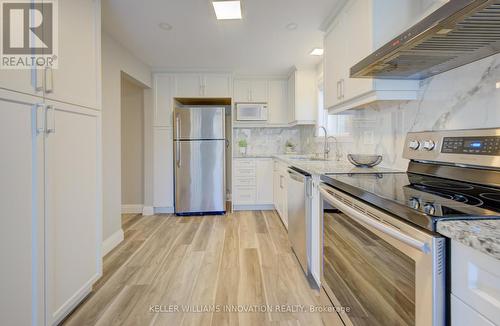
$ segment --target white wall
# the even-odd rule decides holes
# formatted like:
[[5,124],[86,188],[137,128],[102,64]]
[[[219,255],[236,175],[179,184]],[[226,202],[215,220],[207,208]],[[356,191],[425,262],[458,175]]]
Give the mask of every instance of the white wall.
[[117,232],[121,230],[121,73],[125,73],[146,87],[151,87],[151,69],[105,33],[102,34],[102,109],[103,153],[103,240],[106,240]]
[[122,201],[122,205],[144,205],[144,103],[143,88],[123,75],[121,87],[121,151]]

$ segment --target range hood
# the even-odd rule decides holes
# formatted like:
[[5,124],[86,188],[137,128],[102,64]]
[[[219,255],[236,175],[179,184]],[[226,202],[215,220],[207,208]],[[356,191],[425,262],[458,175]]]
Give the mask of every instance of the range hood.
[[451,0],[415,25],[352,67],[349,75],[354,78],[407,79],[423,79],[481,59],[500,52],[500,0]]

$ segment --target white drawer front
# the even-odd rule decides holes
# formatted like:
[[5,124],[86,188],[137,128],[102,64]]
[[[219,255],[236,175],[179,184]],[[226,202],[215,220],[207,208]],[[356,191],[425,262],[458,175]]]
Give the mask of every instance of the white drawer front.
[[235,159],[234,162],[235,167],[238,168],[246,168],[251,167],[255,168],[255,160],[253,159]]
[[235,177],[234,185],[237,186],[255,186],[256,184],[256,178],[254,177],[245,177],[237,176],[239,177]]
[[452,294],[451,297],[451,326],[496,326],[488,320],[483,316]]
[[234,204],[237,205],[251,205],[255,204],[256,198],[256,188],[254,187],[235,187],[234,192]]
[[452,241],[451,250],[451,273],[452,293],[456,296],[495,324],[500,326],[500,261],[480,252],[455,241]]
[[236,167],[235,170],[235,177],[255,177],[256,175],[256,168],[254,167]]

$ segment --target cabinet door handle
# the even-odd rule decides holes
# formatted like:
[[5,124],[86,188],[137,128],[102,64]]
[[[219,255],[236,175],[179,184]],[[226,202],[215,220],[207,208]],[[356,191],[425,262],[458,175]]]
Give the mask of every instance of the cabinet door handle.
[[43,92],[44,89],[43,82],[44,75],[42,71],[38,69],[32,69],[32,84],[35,91],[36,92]]
[[341,80],[337,81],[336,86],[337,87],[336,92],[336,98],[339,99],[340,99],[340,81]]
[[38,103],[34,105],[35,112],[36,126],[36,135],[41,134],[45,132],[45,116],[44,112],[45,106],[43,103]]
[[[56,131],[56,126],[55,107],[52,105],[48,105],[46,108],[46,115],[45,119],[46,127],[46,133],[48,134],[55,133]],[[48,115],[51,114],[51,119],[49,120]],[[49,125],[49,121],[52,121],[51,122],[50,127]]]
[[341,92],[340,93],[341,99],[344,99],[345,95],[344,93],[345,89],[344,84],[345,86],[345,81],[346,80],[342,79],[340,81],[340,88]]
[[52,94],[54,89],[53,80],[53,69],[50,67],[45,67],[45,75],[44,79],[45,85],[45,93],[50,94],[51,92]]

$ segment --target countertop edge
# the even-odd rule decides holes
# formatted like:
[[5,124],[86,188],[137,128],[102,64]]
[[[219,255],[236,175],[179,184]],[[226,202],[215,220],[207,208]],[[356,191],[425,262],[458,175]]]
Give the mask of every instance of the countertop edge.
[[500,260],[500,220],[455,220],[451,221],[438,221],[436,229],[438,233],[439,233],[446,237],[459,242],[464,245],[465,245],[496,259]]

